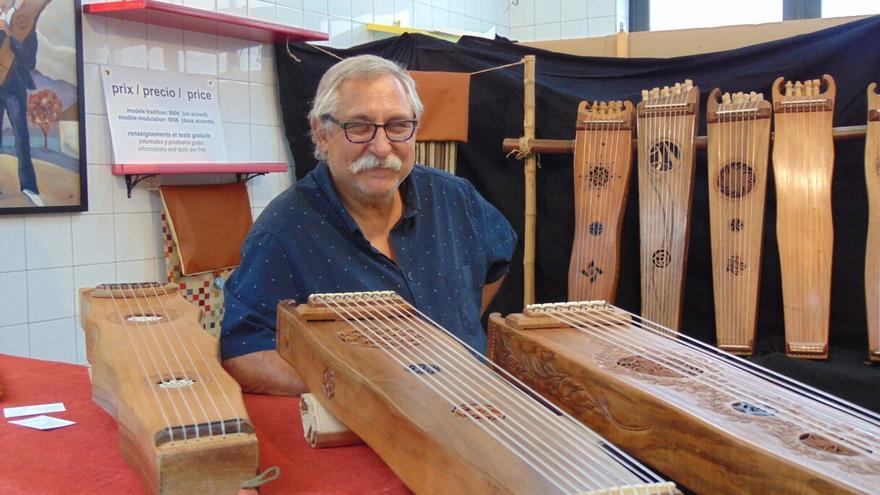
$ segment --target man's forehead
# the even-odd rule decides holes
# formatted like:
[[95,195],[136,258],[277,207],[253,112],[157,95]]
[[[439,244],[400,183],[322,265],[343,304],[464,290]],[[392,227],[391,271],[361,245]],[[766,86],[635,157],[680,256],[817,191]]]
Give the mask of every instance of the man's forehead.
[[[379,108],[387,111],[396,109],[405,115],[411,115],[413,110],[412,105],[401,82],[391,75],[384,75],[377,78],[367,79],[347,79],[340,84],[337,95],[340,102],[344,102],[344,106],[339,104],[338,109],[346,114],[351,115]],[[380,97],[379,101],[375,100],[376,95]],[[382,98],[386,94],[390,98]]]

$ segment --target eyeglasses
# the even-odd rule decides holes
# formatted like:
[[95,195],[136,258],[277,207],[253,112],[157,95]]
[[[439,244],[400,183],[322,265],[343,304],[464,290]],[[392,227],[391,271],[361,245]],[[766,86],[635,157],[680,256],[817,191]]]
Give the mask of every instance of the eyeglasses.
[[354,144],[362,144],[370,142],[375,138],[378,128],[383,128],[385,132],[387,139],[392,142],[404,142],[409,140],[413,137],[418,121],[416,120],[396,120],[382,124],[356,121],[342,122],[330,115],[323,115],[322,118],[337,125],[342,129],[347,140]]

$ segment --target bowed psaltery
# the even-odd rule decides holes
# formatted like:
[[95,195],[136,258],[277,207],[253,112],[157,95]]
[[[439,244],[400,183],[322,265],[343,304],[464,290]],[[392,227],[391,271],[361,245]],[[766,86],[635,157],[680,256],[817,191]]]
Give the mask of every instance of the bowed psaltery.
[[771,106],[761,94],[751,93],[722,94],[717,87],[709,95],[707,107],[709,200],[716,331],[718,347],[732,353],[749,355],[754,353],[759,289],[765,201],[768,170]]
[[661,479],[572,418],[538,402],[478,358],[477,353],[430,320],[393,292],[365,292],[311,295],[308,304],[280,303],[278,309],[278,351],[291,364],[321,404],[367,443],[415,493],[566,494],[591,495],[632,494],[645,495],[678,493],[674,485]]
[[867,89],[868,109],[868,118],[865,151],[865,168],[869,202],[869,215],[868,238],[866,253],[866,271],[865,276],[867,316],[869,343],[868,358],[870,363],[880,363],[880,94],[876,94],[877,84],[872,82]]
[[674,86],[642,91],[642,101],[637,105],[640,244],[642,314],[669,327],[679,328],[689,233],[689,221],[694,173],[695,149],[694,142],[699,101],[699,89],[689,80]]
[[773,161],[777,203],[777,223],[776,228],[781,268],[786,342],[786,354],[793,357],[827,359],[830,309],[833,232],[831,201],[831,184],[834,157],[832,122],[836,90],[832,76],[824,75],[822,80],[787,82],[780,76],[772,86],[775,126]]
[[622,218],[629,187],[632,141],[632,104],[628,101],[613,101],[590,104],[584,101],[579,105],[574,152],[574,191],[575,231],[568,277],[568,300],[615,299],[618,280]]
[[149,492],[164,494],[234,494],[241,483],[254,477],[258,468],[258,450],[257,439],[245,409],[239,385],[219,366],[219,342],[198,324],[200,311],[179,296],[176,285],[145,284],[110,284],[80,291],[82,326],[85,332],[87,357],[90,362],[94,401],[118,423],[120,450],[124,458],[136,471]]
[[490,316],[489,355],[495,361],[551,401],[638,458],[698,493],[753,494],[778,493],[819,494],[874,494],[880,486],[880,416],[635,315],[603,302],[528,305],[524,314]]

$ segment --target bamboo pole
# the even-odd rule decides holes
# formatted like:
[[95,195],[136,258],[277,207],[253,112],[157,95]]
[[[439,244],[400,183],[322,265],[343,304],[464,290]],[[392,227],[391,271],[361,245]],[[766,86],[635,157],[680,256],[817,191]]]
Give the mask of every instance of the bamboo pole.
[[[574,140],[531,139],[528,143],[530,147],[530,151],[534,154],[544,153],[559,154],[573,153],[574,145]],[[856,126],[845,126],[833,128],[833,135],[834,141],[845,141],[861,139],[865,139],[866,125],[858,125]],[[508,152],[519,149],[520,144],[520,140],[516,138],[505,138],[502,147],[504,152]],[[695,145],[697,149],[705,149],[707,146],[707,140],[706,136],[697,136],[695,139]],[[637,139],[633,139],[633,148],[637,150]],[[773,140],[773,134],[771,134],[771,143]]]
[[[524,172],[525,184],[524,246],[523,265],[524,270],[523,295],[523,307],[534,303],[535,265],[536,200],[536,157],[535,153],[529,153],[525,158],[525,168]],[[524,64],[524,118],[523,135],[526,141],[533,141],[535,137],[535,55],[526,55],[523,60]]]

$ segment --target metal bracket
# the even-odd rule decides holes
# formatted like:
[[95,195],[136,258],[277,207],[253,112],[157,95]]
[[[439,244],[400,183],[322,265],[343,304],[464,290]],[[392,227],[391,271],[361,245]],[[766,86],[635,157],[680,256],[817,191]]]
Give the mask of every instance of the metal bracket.
[[254,178],[262,175],[266,175],[267,172],[259,172],[255,173],[236,173],[236,182],[246,182]]
[[146,174],[142,175],[130,174],[125,174],[125,179],[127,190],[127,195],[130,200],[131,194],[134,187],[138,184],[144,180],[149,178],[156,177],[158,174]]

